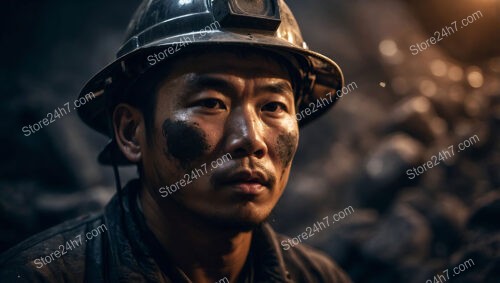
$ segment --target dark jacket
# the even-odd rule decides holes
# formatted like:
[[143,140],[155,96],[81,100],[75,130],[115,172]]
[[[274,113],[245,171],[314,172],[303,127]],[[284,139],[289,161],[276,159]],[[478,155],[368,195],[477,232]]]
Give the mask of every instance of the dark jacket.
[[[155,282],[188,282],[166,257],[155,238],[146,226],[142,215],[135,200],[139,186],[137,180],[129,183],[123,191],[122,202],[125,213],[120,207],[120,197],[114,196],[101,215],[81,217],[61,224],[32,237],[4,253],[0,258],[0,282]],[[253,269],[253,282],[350,282],[349,277],[324,254],[302,244],[285,251],[280,248],[280,241],[285,239],[273,231],[269,224],[262,224],[255,232],[251,250],[255,259]]]

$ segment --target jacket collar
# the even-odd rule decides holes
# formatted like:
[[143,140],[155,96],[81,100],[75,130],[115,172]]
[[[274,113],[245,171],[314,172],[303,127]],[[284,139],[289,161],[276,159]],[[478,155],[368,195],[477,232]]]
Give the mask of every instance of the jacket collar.
[[[119,202],[119,198],[115,195],[106,208],[105,216],[108,223],[111,227],[115,226],[113,233],[116,240],[111,243],[113,251],[121,256],[114,259],[118,274],[129,274],[131,269],[136,271],[149,280],[156,282],[190,282],[175,266],[147,226],[143,215],[136,200],[140,186],[139,180],[131,180],[122,191],[123,214]],[[282,253],[276,233],[268,223],[264,223],[254,230],[254,237],[251,249],[254,255],[254,282],[290,282]]]

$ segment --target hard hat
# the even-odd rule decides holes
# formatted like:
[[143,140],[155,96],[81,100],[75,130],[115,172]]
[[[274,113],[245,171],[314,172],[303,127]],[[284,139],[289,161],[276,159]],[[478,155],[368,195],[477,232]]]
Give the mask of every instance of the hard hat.
[[[329,58],[308,49],[293,14],[283,0],[144,0],[135,13],[127,29],[125,42],[117,53],[117,59],[98,73],[88,81],[80,93],[79,99],[92,92],[95,97],[77,109],[79,116],[88,126],[108,136],[113,137],[113,130],[110,124],[110,114],[113,106],[139,78],[147,75],[161,64],[168,64],[169,59],[191,48],[214,46],[251,47],[262,49],[282,56],[298,68],[300,76],[296,97],[296,105],[299,113],[305,109],[308,115],[300,115],[299,126],[305,125],[327,111],[336,102],[330,99],[331,103],[323,103],[324,106],[313,109],[311,104],[334,93],[342,88],[344,83],[342,72],[337,64]],[[113,148],[117,153],[119,166],[129,163],[116,148],[115,144],[111,142],[101,154],[99,161],[106,164],[109,160],[109,153]]]

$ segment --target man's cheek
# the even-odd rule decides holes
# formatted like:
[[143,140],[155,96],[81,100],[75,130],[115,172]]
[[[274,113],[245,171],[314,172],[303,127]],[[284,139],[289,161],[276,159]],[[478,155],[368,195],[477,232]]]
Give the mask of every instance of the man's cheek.
[[295,132],[289,133],[280,134],[277,139],[277,151],[279,159],[284,168],[287,168],[290,164],[295,154],[297,148],[298,136],[299,135]]
[[197,127],[197,124],[191,125],[184,121],[173,121],[166,119],[163,123],[162,129],[166,144],[165,151],[167,155],[172,157],[179,162],[182,167],[186,170],[190,168],[193,162],[202,157],[204,153],[211,148],[206,139],[206,134],[201,129]]

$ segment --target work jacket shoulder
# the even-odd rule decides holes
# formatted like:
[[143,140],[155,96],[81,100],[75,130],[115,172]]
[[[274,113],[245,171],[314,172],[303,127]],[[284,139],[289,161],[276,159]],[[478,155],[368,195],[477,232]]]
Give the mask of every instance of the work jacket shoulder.
[[102,214],[83,216],[60,224],[31,237],[5,252],[0,257],[0,278],[6,282],[82,282],[84,279],[84,273],[86,266],[91,262],[87,256],[88,250],[100,250],[102,246],[103,235],[98,235],[105,230]]

